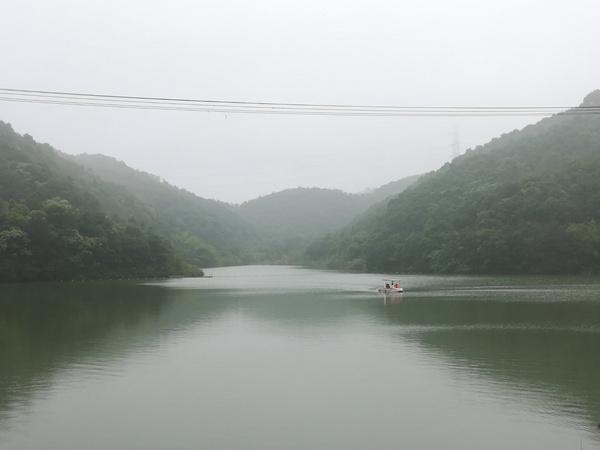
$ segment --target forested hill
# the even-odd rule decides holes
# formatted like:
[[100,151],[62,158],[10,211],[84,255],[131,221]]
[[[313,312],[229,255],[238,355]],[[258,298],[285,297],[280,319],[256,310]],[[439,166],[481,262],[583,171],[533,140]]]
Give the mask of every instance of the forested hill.
[[240,205],[238,209],[241,216],[250,223],[265,236],[274,239],[278,239],[314,237],[334,230],[350,222],[352,218],[364,210],[360,201],[354,196],[339,190],[315,188],[295,188],[285,190],[251,200]]
[[259,243],[254,229],[234,211],[232,206],[222,202],[202,198],[188,191],[176,187],[151,174],[133,169],[124,163],[108,156],[82,154],[75,156],[65,156],[84,166],[101,179],[124,188],[138,200],[148,207],[152,213],[157,230],[169,238],[179,253],[189,261],[202,267],[221,265],[243,264],[253,262],[259,253]]
[[419,176],[411,176],[390,183],[366,193],[358,194],[351,194],[335,189],[311,188],[296,188],[284,190],[251,200],[240,205],[238,211],[243,218],[254,226],[262,235],[267,236],[271,239],[290,239],[313,238],[338,229],[346,225],[372,205],[402,191],[417,180]]
[[360,197],[361,197],[366,204],[368,208],[375,205],[386,201],[402,192],[409,187],[413,185],[420,179],[421,174],[409,176],[390,182],[368,192],[361,194],[355,194]]
[[341,228],[374,203],[402,190],[418,177],[410,177],[393,182],[365,194],[348,194],[339,190],[312,188],[289,189],[252,200],[237,207],[226,203],[202,198],[188,191],[173,186],[154,175],[136,170],[113,158],[98,154],[81,154],[76,156],[62,155],[87,168],[95,175],[106,181],[122,187],[149,208],[154,218],[155,227],[171,240],[178,252],[191,262],[204,267],[259,262],[299,262],[291,253],[300,253],[311,240],[328,232]]
[[[317,241],[308,248],[307,256],[313,263],[331,267],[391,272],[499,273],[600,273],[600,116],[559,114],[517,131],[506,134],[457,158],[437,171],[422,177],[419,183],[392,199],[384,209],[360,219],[344,230]],[[600,106],[600,90],[586,96],[582,106]]]
[[17,135],[8,124],[0,123],[0,281],[137,277],[198,272],[193,267],[255,263],[298,262],[307,244],[316,237],[345,225],[373,203],[411,183],[412,179],[400,180],[368,194],[347,194],[340,191],[321,189],[291,189],[238,206],[203,198],[169,184],[156,176],[136,170],[113,158],[101,155],[66,155],[45,144],[36,143],[30,135]]
[[251,200],[240,205],[237,210],[242,217],[255,228],[260,237],[262,262],[274,263],[301,264],[304,260],[304,253],[308,245],[315,239],[345,226],[377,202],[381,203],[391,195],[400,192],[418,179],[418,175],[393,182],[367,193],[359,194],[350,194],[340,190],[316,188],[297,188],[285,190]]
[[36,143],[31,136],[16,134],[8,124],[0,122],[0,281],[53,280],[162,276],[190,271],[188,266],[179,261],[169,243],[149,228],[124,219],[126,212],[140,218],[151,218],[150,212],[123,189],[90,177],[83,168],[64,159],[49,145]]

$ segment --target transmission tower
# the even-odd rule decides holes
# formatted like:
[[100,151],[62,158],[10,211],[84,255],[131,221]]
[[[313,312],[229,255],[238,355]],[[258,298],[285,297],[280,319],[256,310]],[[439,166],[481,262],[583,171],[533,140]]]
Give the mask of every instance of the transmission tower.
[[460,134],[457,126],[454,127],[453,135],[453,139],[451,149],[451,160],[452,160],[459,156],[461,152],[460,149]]

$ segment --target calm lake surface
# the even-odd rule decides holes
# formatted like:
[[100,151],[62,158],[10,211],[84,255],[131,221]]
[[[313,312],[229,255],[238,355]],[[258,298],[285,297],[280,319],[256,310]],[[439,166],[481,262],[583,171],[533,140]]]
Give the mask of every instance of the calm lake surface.
[[600,449],[600,279],[402,276],[405,293],[400,297],[385,299],[374,291],[383,275],[358,275],[284,267],[256,266],[210,269],[211,279],[176,279],[149,283],[121,282],[9,285],[0,286],[0,448],[13,450],[118,449],[209,449],[320,449],[325,450],[410,449]]

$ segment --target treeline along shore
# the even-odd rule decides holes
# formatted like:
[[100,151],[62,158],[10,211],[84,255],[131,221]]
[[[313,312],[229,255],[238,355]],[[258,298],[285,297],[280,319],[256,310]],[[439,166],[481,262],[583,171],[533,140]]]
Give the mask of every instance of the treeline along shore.
[[[130,168],[125,163],[103,155],[67,155],[26,135],[17,134],[8,123],[0,122],[0,281],[63,280],[203,275],[201,267],[258,263],[301,264],[344,270],[430,273],[595,274],[600,272],[600,115],[558,114],[470,150],[434,172],[394,181],[366,194],[349,194],[338,190],[314,188],[293,188],[236,205],[203,198],[171,185],[156,176]],[[582,106],[600,106],[600,91],[594,91],[585,98]]]

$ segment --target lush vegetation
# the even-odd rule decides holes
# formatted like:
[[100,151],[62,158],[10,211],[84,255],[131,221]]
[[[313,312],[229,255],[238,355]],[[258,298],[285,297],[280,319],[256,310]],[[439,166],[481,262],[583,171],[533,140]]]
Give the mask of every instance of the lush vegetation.
[[339,190],[316,188],[294,188],[270,194],[244,203],[239,206],[238,211],[242,218],[252,225],[260,236],[263,260],[267,262],[302,263],[305,248],[316,238],[341,228],[370,207],[403,190],[417,180],[418,175],[395,181],[367,193],[351,194]]
[[[193,267],[263,262],[276,263],[302,262],[341,269],[397,272],[485,273],[600,273],[600,116],[562,114],[505,135],[468,152],[437,171],[421,177],[408,177],[364,194],[348,194],[338,190],[298,188],[282,191],[236,206],[202,198],[171,185],[156,176],[135,170],[112,158],[99,155],[68,156],[13,131],[9,125],[0,122],[0,281],[140,277],[198,272]],[[584,106],[600,106],[600,90],[585,97]]]
[[303,238],[308,237],[313,238],[325,232],[333,231],[350,222],[363,208],[361,203],[357,196],[338,190],[315,188],[295,188],[274,193],[243,203],[239,208],[239,213],[266,236],[273,239]]
[[29,135],[19,136],[7,124],[0,122],[0,281],[43,280],[65,280],[89,278],[110,278],[161,276],[178,273],[200,273],[177,258],[169,243],[148,227],[131,220],[124,220],[117,215],[110,217],[103,211],[101,199],[110,204],[114,212],[127,211],[143,216],[146,209],[120,188],[107,185],[89,175],[80,167],[63,159],[51,146],[38,144]]
[[[392,199],[386,207],[372,211],[341,231],[314,242],[307,251],[307,258],[315,264],[346,269],[395,272],[496,273],[600,273],[600,115],[557,115],[518,131],[511,132],[471,151],[436,171],[421,178],[419,183]],[[584,106],[600,106],[600,90],[585,97]]]
[[273,239],[303,238],[308,237],[312,238],[338,229],[348,224],[358,215],[374,204],[382,201],[389,197],[399,193],[418,179],[418,176],[412,176],[385,185],[368,193],[358,194],[350,194],[340,190],[316,188],[301,188],[289,189],[271,194],[243,203],[239,208],[239,214],[263,234]]
[[130,168],[125,163],[103,155],[93,155],[83,154],[75,156],[65,156],[80,164],[105,181],[123,188],[139,202],[146,206],[150,218],[138,215],[137,220],[144,222],[150,221],[158,232],[169,240],[181,256],[191,263],[203,267],[251,263],[261,256],[259,243],[254,229],[239,216],[232,205],[199,197],[188,191],[173,186],[156,176]]
[[238,206],[202,198],[171,185],[156,176],[130,168],[125,163],[103,155],[68,155],[14,132],[10,126],[0,122],[0,280],[84,279],[153,276],[177,273],[196,274],[196,267],[264,262],[300,262],[304,249],[316,237],[342,226],[383,196],[408,186],[408,180],[394,183],[368,194],[356,195],[325,189],[300,189],[284,191]]
[[362,199],[362,203],[365,208],[370,208],[374,206],[384,204],[393,197],[397,195],[416,183],[420,179],[421,175],[413,175],[390,182],[370,191],[360,194],[355,195],[361,199]]

